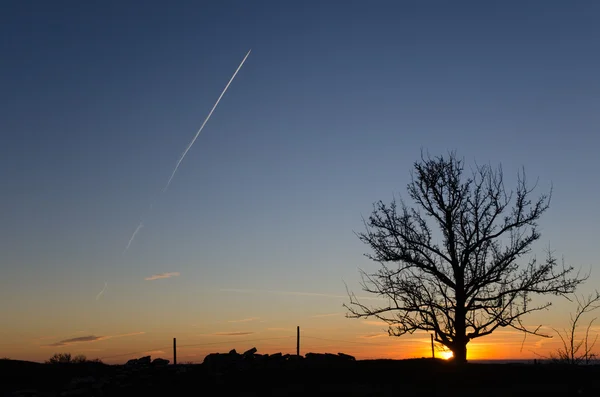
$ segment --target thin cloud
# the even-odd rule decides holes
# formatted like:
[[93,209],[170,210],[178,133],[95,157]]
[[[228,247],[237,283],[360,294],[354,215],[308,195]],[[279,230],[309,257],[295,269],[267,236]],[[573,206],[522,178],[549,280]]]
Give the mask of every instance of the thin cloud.
[[149,356],[161,354],[166,354],[165,351],[159,350],[150,350],[152,351],[147,351],[142,354],[147,355],[151,355]]
[[147,281],[151,281],[159,279],[165,279],[173,277],[180,276],[180,273],[178,272],[165,272],[167,273],[162,273],[153,275],[144,279]]
[[[348,295],[342,295],[312,292],[294,291],[268,290],[247,289],[227,288],[223,288],[218,290],[221,292],[248,293],[269,294],[279,295],[296,296],[318,297],[322,297],[340,299],[349,299]],[[357,299],[364,300],[387,300],[379,297],[366,296],[361,296]]]
[[329,313],[327,314],[317,314],[310,317],[313,318],[321,318],[328,317],[339,316],[342,314],[338,313]]
[[124,334],[122,334],[106,337],[109,338],[113,338],[124,337],[140,335],[147,333],[143,331],[139,332],[136,332]]
[[381,326],[388,328],[389,326],[386,322],[382,321],[369,320],[365,320],[361,322],[366,325]]
[[543,337],[539,339],[534,343],[535,348],[540,348],[545,344],[552,344],[552,339],[548,338],[543,338]]
[[591,327],[590,328],[590,332],[600,332],[600,326],[593,326]]
[[49,346],[64,346],[76,343],[87,342],[91,342],[95,341],[102,340],[106,337],[102,336],[99,336],[89,335],[91,336],[86,336],[67,339],[62,340],[58,342],[48,345]]
[[250,317],[252,318],[248,318],[237,320],[230,320],[227,322],[232,323],[240,323],[251,322],[259,319],[259,317]]
[[115,338],[133,336],[138,335],[145,334],[145,332],[136,332],[132,333],[108,336],[99,336],[91,335],[85,336],[66,339],[44,346],[49,347],[55,347],[66,346],[79,343],[93,342],[97,341],[110,339]]
[[290,327],[291,328],[275,327],[270,327],[272,328],[267,328],[264,330],[271,331],[291,331],[294,329]]
[[315,296],[335,298],[346,298],[346,296],[320,293],[306,292],[288,291],[266,290],[244,289],[225,288],[218,291],[225,292],[248,293],[262,293],[282,295],[299,296]]
[[378,338],[383,336],[387,336],[386,334],[378,333],[370,333],[372,334],[368,334],[359,336],[361,338],[369,339]]
[[240,336],[254,334],[254,332],[249,332],[241,331],[239,332],[218,332],[213,334],[213,335],[218,336]]
[[520,336],[518,337],[522,338],[524,333],[521,331],[502,330],[496,330],[493,335],[497,336],[500,335],[506,336],[515,335]]

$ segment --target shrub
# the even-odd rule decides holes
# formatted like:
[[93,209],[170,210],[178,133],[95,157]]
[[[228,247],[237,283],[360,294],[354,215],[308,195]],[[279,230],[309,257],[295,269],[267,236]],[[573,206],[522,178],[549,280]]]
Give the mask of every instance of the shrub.
[[44,363],[51,364],[73,364],[96,363],[102,363],[101,359],[96,359],[88,360],[86,356],[81,354],[77,355],[73,357],[70,353],[56,353]]

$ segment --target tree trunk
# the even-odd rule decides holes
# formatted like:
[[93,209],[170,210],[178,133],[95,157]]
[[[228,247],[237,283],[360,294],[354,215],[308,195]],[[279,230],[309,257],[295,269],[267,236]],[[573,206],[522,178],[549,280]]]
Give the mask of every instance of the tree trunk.
[[459,340],[455,341],[453,346],[451,350],[452,350],[453,356],[453,362],[458,365],[462,365],[467,363],[467,344],[464,340],[459,341]]
[[457,273],[456,281],[457,285],[456,294],[455,325],[455,336],[452,350],[454,361],[457,365],[461,365],[467,363],[467,348],[466,348],[468,341],[466,334],[466,310],[465,306],[466,302],[466,298],[464,292],[464,274],[461,269]]

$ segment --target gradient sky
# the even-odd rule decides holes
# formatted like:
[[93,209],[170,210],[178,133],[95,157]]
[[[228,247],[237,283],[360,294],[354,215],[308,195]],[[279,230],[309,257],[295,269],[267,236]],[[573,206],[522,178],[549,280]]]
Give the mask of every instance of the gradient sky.
[[[428,334],[388,339],[382,324],[344,318],[345,282],[360,296],[358,267],[377,269],[361,254],[369,252],[353,233],[363,230],[361,216],[369,215],[373,201],[404,197],[411,169],[423,148],[436,155],[455,149],[467,162],[502,163],[510,187],[519,168],[524,166],[532,182],[539,178],[539,193],[554,185],[553,202],[541,223],[542,237],[533,252],[540,256],[548,244],[571,265],[594,271],[582,293],[595,288],[600,282],[598,251],[600,144],[600,3],[595,1],[300,1],[130,2],[6,1],[0,14],[0,170],[3,187],[0,197],[0,356],[41,361],[55,352],[68,351],[119,362],[141,352],[168,358],[172,336],[181,346],[180,361],[200,360],[208,352],[258,347],[259,352],[294,352],[296,325],[303,327],[302,351],[346,352],[361,357],[408,357],[429,355]],[[520,353],[521,335],[505,331],[470,344],[470,358],[528,358],[557,342],[531,338]],[[159,194],[179,158],[249,48],[253,51],[178,171],[167,193]],[[560,328],[568,319],[568,305],[560,302],[550,310],[526,320]],[[125,253],[125,247],[141,219],[144,224]],[[174,272],[168,279],[151,276]]]

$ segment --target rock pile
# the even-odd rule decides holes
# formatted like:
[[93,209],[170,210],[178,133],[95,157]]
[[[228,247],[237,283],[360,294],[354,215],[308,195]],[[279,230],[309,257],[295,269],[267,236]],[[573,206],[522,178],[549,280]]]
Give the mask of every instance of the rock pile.
[[157,358],[152,361],[150,356],[145,356],[143,357],[129,360],[125,365],[126,368],[144,368],[152,366],[163,366],[168,365],[170,361],[162,358]]
[[34,390],[21,390],[12,392],[9,396],[14,397],[61,397],[78,396],[82,397],[95,396],[105,396],[120,395],[124,392],[130,391],[133,396],[142,388],[151,390],[161,382],[176,377],[181,373],[185,372],[186,366],[168,366],[169,360],[158,358],[151,360],[151,356],[145,356],[136,359],[132,359],[122,366],[104,366],[104,370],[98,370],[89,375],[81,376],[75,375],[62,386],[60,391],[55,392]]
[[306,359],[311,360],[317,360],[320,362],[337,363],[342,362],[355,361],[355,357],[342,353],[335,354],[329,353],[306,353]]
[[306,364],[321,363],[335,363],[355,361],[355,357],[341,353],[336,354],[328,353],[307,353],[305,357],[301,356],[280,353],[268,354],[257,354],[257,350],[255,347],[241,354],[234,349],[227,353],[212,353],[206,356],[203,362],[203,366],[210,370],[220,372],[224,372],[228,370],[235,370],[259,367],[278,367],[290,363],[306,361]]
[[[277,353],[273,354],[258,354],[255,347],[240,354],[235,350],[225,353],[213,353],[206,356],[202,365],[169,365],[169,360],[158,358],[151,360],[150,355],[130,360],[125,365],[100,365],[89,371],[82,367],[78,369],[74,366],[63,367],[60,373],[62,378],[51,391],[47,388],[43,391],[34,389],[15,391],[7,395],[15,397],[62,397],[77,396],[84,397],[99,396],[168,395],[174,384],[182,385],[186,382],[214,382],[226,388],[229,379],[235,379],[240,370],[258,370],[267,369],[266,374],[272,369],[290,369],[294,371],[298,368],[327,366],[356,361],[354,357],[341,353],[336,354],[326,353],[308,353],[304,356]],[[42,370],[52,370],[58,367],[41,367]]]

